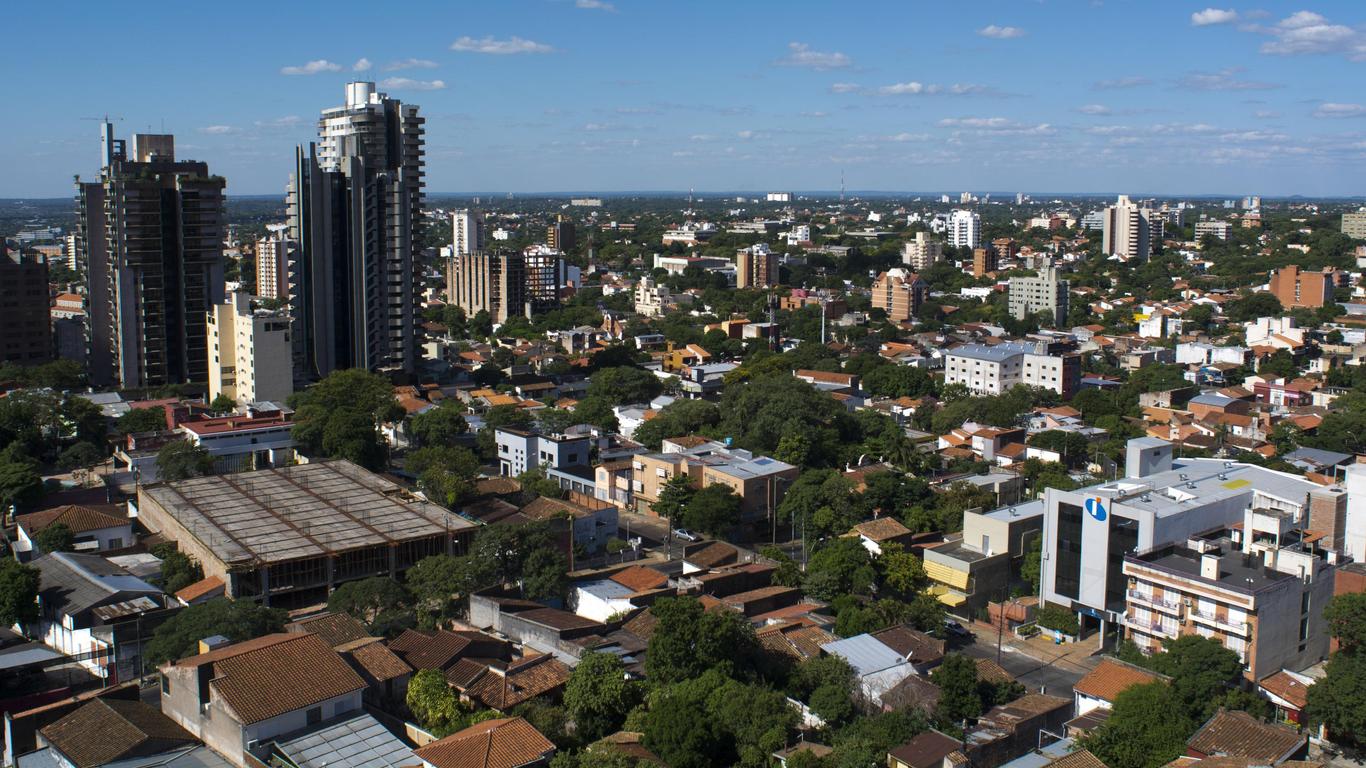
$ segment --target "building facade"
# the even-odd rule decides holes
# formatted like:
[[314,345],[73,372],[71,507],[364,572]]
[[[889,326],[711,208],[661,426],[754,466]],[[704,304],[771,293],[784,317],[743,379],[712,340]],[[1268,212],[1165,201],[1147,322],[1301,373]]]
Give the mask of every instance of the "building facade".
[[575,224],[572,219],[563,214],[556,214],[555,218],[550,224],[547,229],[546,245],[551,249],[557,250],[563,253],[570,253],[577,245]]
[[916,232],[915,239],[904,244],[901,262],[917,273],[928,269],[942,258],[943,244],[937,241],[930,240],[927,231]]
[[[1275,517],[1286,534],[1275,540],[1288,543],[1291,529],[1307,528],[1312,497],[1321,487],[1297,476],[1242,463],[1211,459],[1173,459],[1173,444],[1152,437],[1129,440],[1123,478],[1072,491],[1049,489],[1045,492],[1041,600],[1073,610],[1086,629],[1113,627],[1124,622],[1129,582],[1124,570],[1127,556],[1151,553],[1207,534],[1231,529],[1250,513]],[[1254,538],[1250,531],[1243,545],[1252,552]]]
[[779,281],[779,255],[771,250],[766,244],[761,243],[747,248],[738,250],[736,256],[736,288],[766,288],[776,286]]
[[1056,327],[1061,327],[1065,322],[1069,310],[1070,282],[1059,278],[1056,268],[1050,266],[1041,269],[1036,277],[1012,277],[1009,286],[1009,309],[1012,316],[1021,321],[1039,313],[1047,313],[1052,319],[1052,324]]
[[1345,213],[1342,215],[1341,226],[1341,231],[1349,237],[1359,240],[1366,240],[1366,209],[1361,211]]
[[1331,269],[1318,272],[1302,272],[1297,265],[1289,265],[1283,268],[1271,271],[1269,283],[1271,293],[1276,296],[1284,308],[1317,308],[1333,303],[1333,277]]
[[1212,236],[1222,241],[1227,241],[1230,235],[1232,228],[1228,222],[1217,220],[1208,220],[1196,222],[1194,226],[1194,233],[1196,241],[1200,241],[1207,235]]
[[481,212],[469,209],[457,209],[452,214],[452,242],[453,254],[457,256],[471,254],[485,249],[486,235],[483,216]]
[[376,91],[372,81],[347,84],[345,106],[323,110],[319,125],[319,142],[298,149],[287,198],[290,238],[298,243],[296,266],[291,270],[290,305],[294,323],[294,364],[296,379],[313,380],[343,368],[415,370],[418,354],[416,232],[424,195],[423,119],[416,108]]
[[48,266],[44,260],[18,253],[6,254],[4,245],[0,245],[0,327],[5,331],[0,336],[0,363],[37,364],[51,360],[54,352],[48,285]]
[[1116,255],[1126,260],[1147,258],[1151,252],[1151,227],[1153,219],[1153,212],[1132,202],[1127,195],[1120,195],[1115,205],[1106,208],[1103,215],[1102,249],[1105,255]]
[[1010,342],[995,345],[967,344],[945,351],[944,384],[961,384],[974,393],[981,395],[999,395],[1020,384],[1049,389],[1069,399],[1080,388],[1081,358],[1076,354],[1050,355],[1038,345],[1022,342]]
[[252,310],[248,293],[236,292],[227,302],[214,306],[208,316],[207,330],[210,360],[209,375],[209,401],[221,395],[243,404],[264,401],[282,402],[293,392],[292,345],[290,337],[290,317],[283,311]]
[[915,317],[929,294],[929,287],[925,280],[917,274],[901,268],[894,268],[880,274],[872,286],[872,307],[884,310],[892,322],[907,322]]
[[206,318],[212,306],[224,301],[223,242],[225,229],[224,178],[210,175],[207,163],[175,160],[173,135],[135,134],[129,152],[123,140],[115,140],[111,123],[102,123],[102,168],[99,182],[77,182],[77,247],[79,268],[88,290],[86,323],[87,361],[91,384],[129,389],[184,383],[206,385],[208,377]]
[[995,247],[980,247],[973,250],[973,269],[972,273],[974,277],[984,277],[998,270],[998,253]]
[[256,295],[264,299],[286,301],[289,297],[289,269],[295,258],[298,243],[288,237],[288,225],[269,225],[267,237],[261,239],[256,242]]
[[530,254],[477,252],[453,255],[446,267],[447,298],[453,304],[462,308],[468,316],[484,310],[495,324],[500,324],[515,316],[527,317],[556,308],[560,302],[560,288],[564,274],[564,260],[558,252],[547,251]]
[[946,233],[949,245],[959,248],[977,248],[980,244],[981,233],[980,214],[967,210],[955,210],[949,215]]

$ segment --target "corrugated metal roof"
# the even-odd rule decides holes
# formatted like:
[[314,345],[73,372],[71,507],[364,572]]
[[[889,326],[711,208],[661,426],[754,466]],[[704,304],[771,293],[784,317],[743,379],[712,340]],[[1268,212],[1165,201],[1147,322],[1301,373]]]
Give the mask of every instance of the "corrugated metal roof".
[[863,634],[822,645],[822,650],[845,659],[861,678],[907,662],[895,651],[869,634]]
[[397,766],[414,764],[417,760],[412,751],[368,713],[356,717],[331,724],[288,741],[277,742],[277,748],[301,768],[363,768],[369,766]]

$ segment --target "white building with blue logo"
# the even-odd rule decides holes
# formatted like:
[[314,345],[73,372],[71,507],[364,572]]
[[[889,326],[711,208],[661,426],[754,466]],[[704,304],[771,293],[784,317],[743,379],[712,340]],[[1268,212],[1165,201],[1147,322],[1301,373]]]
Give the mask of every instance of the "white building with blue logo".
[[[1172,444],[1153,438],[1139,438],[1128,442],[1124,478],[1072,491],[1047,489],[1044,502],[1041,600],[1077,611],[1083,633],[1115,630],[1124,616],[1128,580],[1124,574],[1125,556],[1146,553],[1175,544],[1180,545],[1215,530],[1243,527],[1244,551],[1271,536],[1277,545],[1293,531],[1326,526],[1310,524],[1311,500],[1342,492],[1317,485],[1298,476],[1247,464],[1216,459],[1174,459]],[[1321,500],[1313,509],[1345,509],[1345,504]]]

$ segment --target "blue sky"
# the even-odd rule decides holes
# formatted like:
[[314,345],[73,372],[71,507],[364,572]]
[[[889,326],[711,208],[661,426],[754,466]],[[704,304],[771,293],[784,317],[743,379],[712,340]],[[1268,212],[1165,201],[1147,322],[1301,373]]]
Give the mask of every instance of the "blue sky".
[[1366,191],[1366,3],[1342,1],[1244,6],[1108,0],[925,2],[751,2],[635,0],[503,0],[477,3],[277,2],[17,3],[7,11],[8,34],[0,62],[15,89],[0,146],[0,197],[67,197],[73,174],[93,175],[99,159],[95,115],[119,115],[118,134],[163,130],[177,134],[178,156],[206,160],[237,195],[282,193],[295,144],[310,140],[319,109],[340,104],[345,81],[374,78],[391,95],[419,105],[427,119],[428,191],[483,193],[585,190],[832,190],[840,185],[865,190],[1359,195]]

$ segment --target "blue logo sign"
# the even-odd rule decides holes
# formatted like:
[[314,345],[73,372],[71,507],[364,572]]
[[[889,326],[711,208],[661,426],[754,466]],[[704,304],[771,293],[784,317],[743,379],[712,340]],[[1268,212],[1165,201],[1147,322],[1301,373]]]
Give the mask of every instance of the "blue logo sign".
[[1100,498],[1089,498],[1084,502],[1084,507],[1087,513],[1098,522],[1102,522],[1106,520],[1107,512]]

